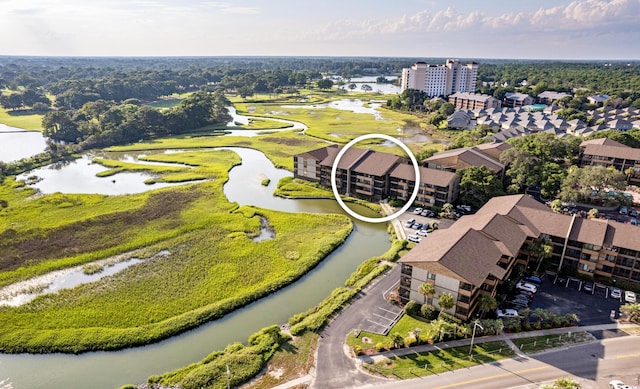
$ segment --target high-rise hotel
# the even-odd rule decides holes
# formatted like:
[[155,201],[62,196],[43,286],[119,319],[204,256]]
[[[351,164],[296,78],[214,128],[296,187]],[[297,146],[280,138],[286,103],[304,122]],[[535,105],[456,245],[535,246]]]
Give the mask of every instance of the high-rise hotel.
[[434,65],[423,62],[418,62],[414,64],[409,68],[404,68],[402,72],[401,85],[402,91],[409,89],[415,89],[423,91],[430,97],[439,96],[446,96],[458,92],[474,92],[476,85],[478,69],[478,64],[475,62],[470,62],[465,65],[461,64],[459,60],[447,59],[445,65]]

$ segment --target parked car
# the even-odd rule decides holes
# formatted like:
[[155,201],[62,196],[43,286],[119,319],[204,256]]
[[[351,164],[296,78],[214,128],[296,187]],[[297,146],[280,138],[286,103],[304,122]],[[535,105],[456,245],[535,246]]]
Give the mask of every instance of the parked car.
[[630,291],[625,291],[625,302],[630,303],[635,303],[636,301],[636,296],[634,292]]
[[638,213],[635,209],[631,209],[629,212],[629,216],[634,218],[638,217]]
[[414,218],[410,218],[412,219],[407,220],[405,225],[407,226],[405,227],[410,227],[415,223],[415,219]]
[[611,289],[610,297],[618,300],[621,298],[622,294],[621,290],[618,288],[615,287]]
[[612,389],[632,389],[632,387],[619,380],[611,380],[609,383],[609,387]]
[[520,296],[514,296],[509,299],[508,302],[513,302],[523,304],[527,306],[530,304],[530,300],[528,297],[519,295]]
[[540,277],[536,276],[527,276],[522,279],[523,281],[531,283],[538,285],[540,285],[542,281]]
[[419,236],[415,235],[408,235],[407,238],[408,241],[416,243],[420,243],[421,242],[421,238]]
[[423,212],[423,208],[417,208],[415,209],[414,209],[413,213],[415,214],[419,214]]
[[412,224],[411,228],[414,229],[418,230],[422,228],[423,224],[418,222],[416,222]]
[[514,301],[506,301],[504,304],[505,307],[508,308],[516,309],[521,310],[529,307],[527,303],[525,303]]
[[506,308],[508,309],[497,309],[496,312],[498,318],[509,317],[519,317],[518,311],[514,309],[510,309]]
[[521,296],[525,297],[530,301],[534,299],[535,294],[522,290],[517,290],[520,292],[514,296],[518,297],[516,296]]
[[519,289],[534,293],[538,292],[537,291],[537,287],[534,285],[530,283],[522,282],[523,281],[516,283],[516,289]]
[[583,286],[582,290],[586,292],[592,293],[593,291],[594,286],[593,282],[589,281],[586,281],[583,285]]
[[416,235],[424,237],[427,237],[429,235],[427,231],[422,229],[416,232]]
[[628,208],[625,206],[621,206],[619,210],[619,213],[623,215],[628,215]]
[[630,224],[636,226],[638,225],[638,223],[637,219],[633,218],[630,220]]

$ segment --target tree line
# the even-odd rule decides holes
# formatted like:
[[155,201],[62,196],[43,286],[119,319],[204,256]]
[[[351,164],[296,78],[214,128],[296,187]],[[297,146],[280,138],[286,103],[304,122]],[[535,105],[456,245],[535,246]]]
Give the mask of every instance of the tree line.
[[220,125],[224,127],[231,117],[226,109],[229,102],[221,92],[210,93],[202,91],[198,91],[185,98],[175,107],[162,111],[143,105],[139,100],[129,99],[121,104],[111,101],[100,100],[87,102],[78,109],[61,109],[48,112],[43,118],[43,134],[55,142],[75,144],[84,149],[136,142],[143,139],[186,133],[209,125]]

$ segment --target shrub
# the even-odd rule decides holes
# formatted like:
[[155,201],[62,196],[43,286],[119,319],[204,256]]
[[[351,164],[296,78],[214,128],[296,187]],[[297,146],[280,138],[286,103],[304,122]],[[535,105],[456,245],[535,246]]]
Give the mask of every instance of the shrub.
[[462,324],[462,320],[451,315],[443,311],[439,313],[439,318],[447,322],[454,324],[458,324],[458,325]]
[[415,345],[416,345],[417,341],[413,336],[409,336],[404,339],[404,346],[407,347],[411,347]]
[[385,349],[385,347],[383,343],[381,342],[377,342],[379,343],[376,343],[375,347],[378,352],[384,351]]
[[404,308],[406,313],[409,315],[413,316],[417,315],[420,309],[420,305],[415,301],[414,300],[410,300],[405,306]]
[[437,312],[436,308],[432,305],[428,304],[423,304],[420,309],[420,312],[421,316],[428,320],[434,320],[437,316]]
[[353,350],[355,355],[358,356],[362,354],[362,347],[359,345],[355,345]]

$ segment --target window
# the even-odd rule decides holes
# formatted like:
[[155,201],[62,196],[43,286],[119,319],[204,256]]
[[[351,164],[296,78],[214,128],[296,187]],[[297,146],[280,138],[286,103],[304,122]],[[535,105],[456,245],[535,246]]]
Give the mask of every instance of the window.
[[431,280],[435,280],[436,278],[436,274],[430,273],[428,273],[427,278]]

